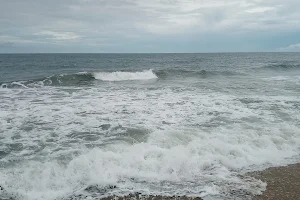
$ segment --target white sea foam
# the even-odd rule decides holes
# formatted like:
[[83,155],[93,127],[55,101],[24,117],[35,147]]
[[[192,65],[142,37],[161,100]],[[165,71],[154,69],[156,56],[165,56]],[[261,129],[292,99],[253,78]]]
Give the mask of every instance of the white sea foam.
[[299,84],[300,78],[300,76],[275,76],[271,77],[263,78],[264,80],[271,81],[279,81],[292,82],[296,83],[297,81]]
[[23,199],[33,200],[42,199],[49,200],[70,195],[84,193],[83,188],[96,184],[103,186],[110,184],[118,186],[112,193],[138,192],[170,195],[179,194],[208,196],[213,195],[225,195],[231,190],[242,189],[253,194],[258,194],[265,188],[265,184],[255,179],[243,180],[237,174],[245,169],[253,170],[265,165],[276,165],[286,163],[286,159],[298,155],[300,144],[300,128],[296,125],[300,120],[299,110],[293,108],[300,102],[297,96],[239,96],[203,91],[198,88],[183,88],[165,87],[161,89],[149,90],[136,85],[132,88],[111,84],[88,88],[61,87],[57,88],[34,88],[9,90],[5,89],[0,90],[0,127],[2,152],[11,152],[1,160],[1,167],[19,159],[18,165],[0,168],[0,183],[8,192],[20,194]]
[[284,81],[289,79],[289,77],[285,76],[275,76],[273,77],[262,78],[265,80],[276,81]]
[[119,71],[115,72],[96,72],[94,73],[94,77],[99,80],[108,81],[117,81],[136,80],[145,80],[154,79],[158,78],[153,72],[152,70],[144,70],[146,71],[136,72],[123,72]]

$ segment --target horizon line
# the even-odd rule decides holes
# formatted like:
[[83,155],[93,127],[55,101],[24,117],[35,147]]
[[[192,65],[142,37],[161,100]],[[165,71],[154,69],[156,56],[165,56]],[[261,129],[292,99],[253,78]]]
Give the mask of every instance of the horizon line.
[[227,51],[221,52],[223,51],[217,52],[218,51],[214,52],[1,52],[0,54],[208,54],[233,53],[300,53],[299,51],[235,51],[230,52],[232,51],[225,52]]

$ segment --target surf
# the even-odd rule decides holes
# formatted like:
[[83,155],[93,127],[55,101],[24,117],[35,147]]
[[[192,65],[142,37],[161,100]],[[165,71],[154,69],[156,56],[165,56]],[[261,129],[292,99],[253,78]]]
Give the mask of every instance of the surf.
[[134,81],[145,80],[158,79],[158,77],[151,69],[149,70],[140,71],[134,72],[123,71],[107,72],[82,72],[67,74],[61,74],[44,77],[30,80],[26,80],[14,81],[6,83],[0,83],[0,88],[29,88],[33,87],[54,86],[77,86],[86,85],[91,83],[96,80],[113,82],[120,81]]
[[152,70],[150,69],[151,70],[146,70],[138,72],[126,72],[122,71],[110,72],[97,72],[93,73],[94,78],[98,80],[107,81],[119,81],[138,80],[144,80],[157,79],[158,77],[154,74]]

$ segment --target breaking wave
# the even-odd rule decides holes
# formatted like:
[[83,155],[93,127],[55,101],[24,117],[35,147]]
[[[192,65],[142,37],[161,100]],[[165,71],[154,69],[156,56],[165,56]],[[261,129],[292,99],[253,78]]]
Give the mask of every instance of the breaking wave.
[[23,81],[14,81],[7,83],[0,83],[0,88],[21,88],[49,86],[79,86],[91,84],[94,80],[115,82],[122,81],[133,81],[150,80],[162,78],[162,79],[167,78],[182,77],[187,78],[191,77],[200,78],[200,79],[218,76],[228,76],[243,75],[237,72],[225,71],[218,71],[198,70],[174,69],[152,70],[150,69],[148,70],[133,72],[126,71],[104,72],[82,72],[71,74],[62,74],[56,75],[35,79]]
[[113,72],[101,72],[93,73],[95,79],[101,80],[104,81],[117,81],[136,80],[144,80],[157,79],[158,77],[154,74],[152,70],[144,70],[146,71],[138,72],[125,72],[121,71]]
[[119,81],[140,80],[144,80],[157,79],[158,77],[150,70],[147,70],[139,72],[123,72],[119,71],[115,72],[81,72],[73,74],[65,74],[55,75],[47,77],[37,79],[22,81],[15,81],[8,83],[0,83],[2,88],[24,88],[31,87],[54,86],[77,86],[90,84],[93,80],[110,81]]
[[50,76],[37,79],[22,81],[15,81],[8,83],[1,83],[1,87],[4,88],[23,88],[32,87],[53,86],[64,86],[81,85],[86,84],[91,81],[95,79],[92,73],[80,72],[82,73],[70,74],[63,74]]

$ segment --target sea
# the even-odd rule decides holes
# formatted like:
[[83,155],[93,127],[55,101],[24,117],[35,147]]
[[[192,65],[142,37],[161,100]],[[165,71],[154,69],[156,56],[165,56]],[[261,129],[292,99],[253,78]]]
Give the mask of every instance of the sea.
[[300,142],[300,53],[209,53],[205,54],[0,54],[0,200],[92,200],[110,196],[122,196],[130,194],[173,196],[198,196],[205,200],[248,199],[255,195],[260,194],[266,189],[266,183],[254,178],[246,176],[247,172],[262,170],[268,167],[285,165],[299,162]]

